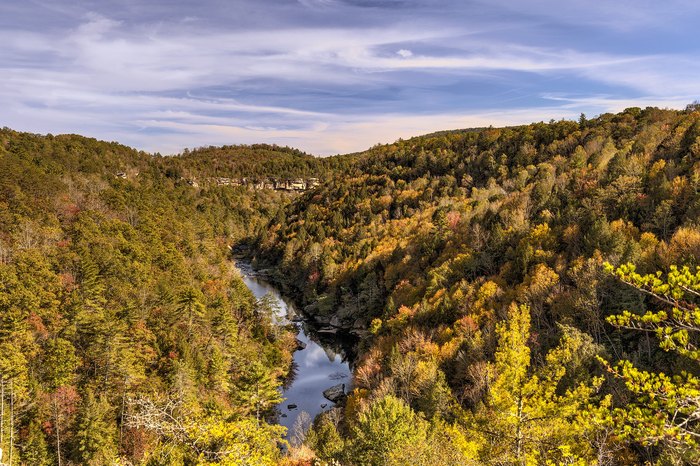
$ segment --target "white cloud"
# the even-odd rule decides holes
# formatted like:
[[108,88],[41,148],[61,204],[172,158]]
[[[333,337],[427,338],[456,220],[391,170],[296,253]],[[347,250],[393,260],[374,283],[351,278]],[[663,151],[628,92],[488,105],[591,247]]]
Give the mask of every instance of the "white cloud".
[[[172,30],[135,32],[120,30],[120,23],[92,14],[86,23],[75,29],[66,37],[55,37],[39,34],[16,35],[14,31],[0,32],[0,39],[17,53],[50,54],[60,59],[50,61],[32,73],[81,88],[101,89],[105,92],[147,92],[184,89],[220,85],[260,78],[349,85],[373,79],[366,73],[401,70],[461,70],[465,72],[488,69],[533,72],[580,68],[590,68],[639,61],[645,58],[519,46],[506,43],[496,43],[486,49],[474,40],[472,48],[453,55],[414,55],[409,49],[400,49],[395,58],[383,56],[376,51],[382,46],[409,41],[422,41],[428,43],[448,41],[460,32],[446,29],[416,33],[412,28],[372,28],[360,31],[352,29],[280,29],[272,31],[213,32],[204,34],[194,34]],[[11,76],[26,77],[26,69],[4,70]]]
[[333,0],[297,0],[303,6],[310,9],[325,8],[336,5],[336,2]]
[[[0,29],[0,78],[0,105],[3,109],[3,125],[39,132],[76,132],[135,145],[140,148],[168,153],[199,145],[264,142],[287,144],[321,155],[360,150],[378,143],[449,128],[513,124],[553,118],[574,118],[582,111],[590,113],[618,110],[627,106],[656,104],[677,107],[698,98],[700,67],[694,55],[647,54],[640,50],[618,53],[567,44],[542,46],[520,39],[518,28],[532,28],[531,20],[480,22],[474,20],[465,28],[441,20],[381,21],[307,27],[292,23],[273,28],[205,28],[206,21],[136,24],[92,13],[71,29],[36,31]],[[489,74],[479,83],[486,88],[498,79],[519,81],[505,93],[521,87],[539,103],[521,103],[528,108],[514,110],[472,105],[459,93],[458,78]],[[602,91],[555,92],[527,79],[529,75],[619,88],[619,95],[604,95]],[[431,108],[435,82],[452,84],[453,108]],[[343,5],[333,0],[298,0],[303,6],[324,12]],[[370,111],[351,100],[365,91],[375,104]],[[552,4],[544,0],[529,2],[543,17]],[[561,15],[577,16],[584,5],[575,1]],[[637,26],[649,20],[647,7],[635,15]],[[386,89],[410,90],[383,99]],[[415,106],[410,108],[412,92],[418,93]],[[419,90],[415,83],[417,74],[423,79]],[[598,14],[585,18],[595,22]]]

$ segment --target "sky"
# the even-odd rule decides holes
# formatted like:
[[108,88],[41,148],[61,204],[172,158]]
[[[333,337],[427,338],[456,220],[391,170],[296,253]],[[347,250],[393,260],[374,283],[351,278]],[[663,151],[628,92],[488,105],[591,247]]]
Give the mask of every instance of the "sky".
[[0,0],[0,126],[38,133],[76,133],[165,154],[208,145],[268,143],[291,146],[316,155],[356,152],[383,143],[440,130],[520,124],[596,115],[633,106],[681,108],[700,98],[700,42],[697,38],[700,2],[691,0],[273,0]]

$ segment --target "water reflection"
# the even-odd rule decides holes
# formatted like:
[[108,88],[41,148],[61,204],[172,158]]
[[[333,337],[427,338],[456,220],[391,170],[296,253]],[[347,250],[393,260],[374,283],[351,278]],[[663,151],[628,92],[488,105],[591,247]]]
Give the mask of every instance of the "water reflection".
[[[307,346],[303,349],[295,352],[291,375],[293,375],[283,388],[284,401],[278,406],[280,412],[279,423],[288,428],[288,436],[292,435],[294,425],[301,413],[306,412],[312,419],[322,411],[329,409],[334,405],[323,397],[322,391],[338,383],[351,384],[351,371],[348,363],[339,350],[344,345],[340,339],[328,336],[320,337],[308,323],[295,324],[299,330],[297,338]],[[257,298],[261,299],[267,295],[271,297],[277,306],[280,323],[290,322],[297,315],[291,300],[285,299],[275,287],[253,273],[248,264],[236,263],[244,282]],[[297,407],[289,409],[290,404]]]

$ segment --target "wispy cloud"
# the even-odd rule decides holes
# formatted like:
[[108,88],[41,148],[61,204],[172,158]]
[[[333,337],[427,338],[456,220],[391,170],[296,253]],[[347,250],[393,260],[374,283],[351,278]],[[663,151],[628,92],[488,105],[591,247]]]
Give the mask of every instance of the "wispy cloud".
[[[64,0],[45,3],[36,1],[22,5],[0,5],[0,63],[2,124],[37,132],[76,132],[135,145],[140,148],[168,153],[199,145],[261,142],[287,143],[321,155],[359,150],[378,142],[449,128],[520,123],[604,112],[635,104],[680,106],[692,100],[700,87],[698,50],[676,40],[699,10],[691,1],[675,0],[659,5],[645,0],[632,9],[626,0],[598,6],[577,0],[563,4],[549,0],[476,2],[390,1],[295,0],[234,0],[224,10],[219,2],[205,2],[195,10],[187,1],[105,1],[98,12]],[[655,34],[653,47],[647,47],[649,30]],[[676,8],[661,20],[660,13]]]

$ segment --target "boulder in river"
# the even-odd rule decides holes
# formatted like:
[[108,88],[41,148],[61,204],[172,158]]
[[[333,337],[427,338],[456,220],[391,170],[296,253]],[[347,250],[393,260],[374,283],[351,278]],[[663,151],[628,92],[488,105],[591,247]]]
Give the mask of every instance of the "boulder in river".
[[324,403],[319,406],[323,409],[324,409],[328,406],[326,405],[328,404]]
[[296,409],[297,407],[297,405],[295,404],[288,404],[287,407],[290,410]]
[[297,350],[302,350],[306,348],[307,346],[307,344],[298,339],[296,340]]
[[346,396],[345,391],[345,384],[341,383],[327,389],[323,391],[323,396],[331,402],[336,403],[341,400]]

